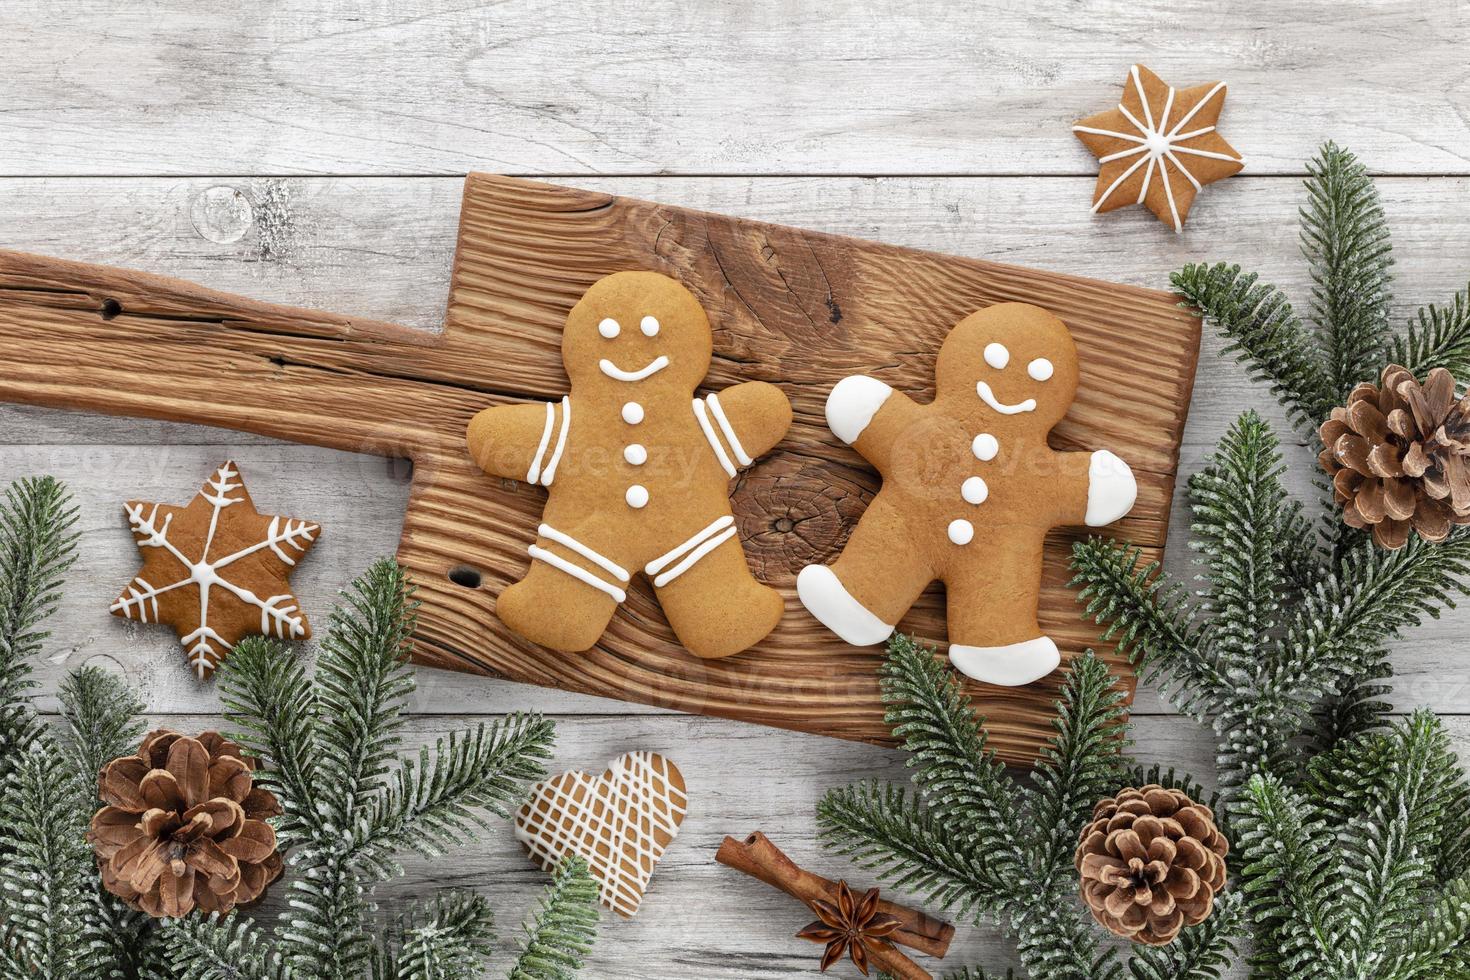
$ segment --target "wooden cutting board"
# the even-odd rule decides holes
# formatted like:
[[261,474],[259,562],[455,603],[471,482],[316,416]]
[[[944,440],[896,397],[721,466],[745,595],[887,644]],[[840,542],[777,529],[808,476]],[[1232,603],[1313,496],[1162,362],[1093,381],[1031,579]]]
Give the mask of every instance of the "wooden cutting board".
[[[934,354],[953,323],[980,307],[1013,299],[1042,305],[1067,321],[1083,362],[1080,397],[1052,439],[1059,449],[1109,448],[1134,465],[1141,486],[1135,513],[1108,533],[1130,539],[1151,559],[1161,555],[1201,329],[1170,294],[793,229],[533,182],[473,174],[467,180],[448,314],[440,336],[335,314],[264,304],[147,274],[0,251],[0,398],[18,402],[212,424],[341,449],[412,458],[415,476],[398,555],[420,586],[419,663],[850,739],[886,742],[876,675],[882,648],[850,648],[814,622],[795,598],[794,577],[805,564],[833,559],[878,487],[875,473],[824,426],[823,401],[837,379],[867,372],[923,401],[932,397]],[[466,456],[462,432],[470,415],[489,404],[558,398],[568,388],[558,351],[564,317],[586,288],[603,274],[647,268],[678,278],[700,298],[714,328],[715,352],[708,388],[761,379],[783,387],[796,417],[786,441],[738,479],[733,504],[755,574],[788,595],[787,616],[762,645],[725,661],[702,662],[679,648],[646,584],[638,581],[598,647],[576,656],[538,648],[509,633],[493,614],[495,596],[522,575],[545,491],[483,476]],[[997,750],[1008,762],[1028,761],[1049,734],[1059,675],[1021,689],[971,685]],[[1071,532],[1048,539],[1041,624],[1069,652],[1096,642],[1065,583]],[[926,594],[900,628],[941,642],[945,636],[942,597],[937,588]],[[1115,668],[1133,690],[1128,666],[1110,653]]]

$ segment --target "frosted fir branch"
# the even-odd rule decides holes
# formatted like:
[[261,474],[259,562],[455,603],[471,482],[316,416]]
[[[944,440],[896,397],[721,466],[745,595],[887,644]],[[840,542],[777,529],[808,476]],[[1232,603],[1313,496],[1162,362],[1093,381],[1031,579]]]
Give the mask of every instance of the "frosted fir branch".
[[58,606],[63,576],[75,560],[77,510],[65,485],[50,477],[22,479],[9,484],[0,503],[0,781],[4,778],[20,752],[40,735],[41,727],[29,702],[32,664],[49,634],[42,625]]
[[[190,980],[295,980],[295,975],[270,948],[265,938],[249,920],[232,914],[222,917],[215,913],[208,916],[198,915],[166,921],[161,938],[166,948],[169,965],[178,977]],[[317,975],[313,980],[335,980]]]
[[564,859],[555,869],[552,882],[543,896],[532,921],[526,928],[517,959],[508,976],[508,980],[570,980],[581,967],[594,942],[599,918],[597,882],[592,877],[584,860],[573,856]]
[[62,745],[72,769],[84,780],[91,782],[107,762],[131,753],[136,747],[145,727],[137,717],[146,709],[144,703],[117,677],[96,666],[84,666],[68,674],[61,684],[59,698],[67,732]]
[[1323,365],[1323,352],[1300,321],[1284,294],[1277,287],[1258,283],[1256,274],[1242,274],[1240,267],[1221,263],[1214,265],[1192,264],[1170,275],[1173,288],[1231,342],[1224,352],[1245,363],[1253,380],[1265,382],[1288,411],[1294,423],[1304,434],[1311,433],[1339,401],[1334,383]]
[[905,764],[915,770],[913,778],[924,801],[940,801],[943,819],[958,837],[1006,841],[987,856],[986,869],[997,887],[1020,878],[1029,859],[1023,841],[1027,840],[1026,825],[1021,813],[1022,796],[988,746],[985,729],[964,690],[933,649],[899,633],[889,643],[889,655],[880,671],[881,696],[886,706],[884,720],[909,756]]
[[928,903],[959,917],[978,921],[986,916],[1003,921],[1014,910],[1014,880],[999,880],[989,864],[988,848],[1001,842],[993,839],[963,838],[954,834],[941,818],[926,810],[900,787],[872,781],[829,791],[818,804],[818,821],[823,844],[835,853],[853,859],[860,867],[875,872],[892,887],[923,895]]
[[85,976],[103,970],[102,951],[88,937],[86,928],[95,874],[91,851],[84,836],[90,791],[68,767],[54,764],[55,747],[44,737],[28,749],[19,753],[0,799],[0,872],[0,922],[7,923],[16,944],[12,954],[27,966],[21,975],[53,978]]
[[1075,879],[1074,857],[1079,829],[1084,825],[1098,800],[1115,792],[1127,768],[1124,755],[1131,743],[1127,738],[1125,699],[1104,662],[1089,651],[1071,662],[1052,725],[1055,733],[1042,751],[1030,774],[1031,789],[1027,796],[1027,823],[1031,828],[1031,874],[1042,892],[1070,891]]
[[492,952],[494,939],[493,916],[488,903],[482,896],[469,891],[455,890],[437,893],[429,902],[417,904],[400,918],[388,935],[383,963],[375,971],[375,975],[396,980],[436,980],[440,978],[480,977],[483,960]]
[[1135,980],[1217,980],[1234,963],[1238,948],[1237,938],[1245,924],[1245,903],[1239,889],[1217,896],[1213,910],[1204,922],[1181,931],[1175,941],[1163,947],[1132,946],[1128,965],[1129,975]]
[[1389,231],[1376,187],[1366,169],[1355,156],[1329,141],[1307,165],[1307,205],[1300,211],[1302,252],[1310,264],[1313,282],[1312,307],[1329,375],[1339,400],[1344,400],[1355,384],[1376,379],[1385,362],[1392,332],[1389,323],[1393,258]]
[[1448,305],[1423,307],[1409,324],[1405,335],[1394,339],[1389,356],[1391,362],[1405,367],[1420,379],[1436,368],[1443,368],[1450,371],[1463,386],[1470,378],[1470,287],[1457,293]]
[[515,715],[496,723],[453,733],[420,750],[417,759],[405,759],[355,824],[347,856],[362,872],[375,875],[396,873],[396,865],[384,856],[393,851],[408,849],[431,858],[488,825],[488,814],[507,819],[524,798],[528,784],[546,775],[542,762],[549,758],[555,725],[538,715]]
[[371,566],[335,608],[317,663],[315,682],[320,702],[320,722],[315,732],[316,753],[322,768],[323,805],[336,814],[340,823],[350,825],[371,806],[387,775],[396,768],[407,702],[415,683],[406,662],[415,623],[413,593],[404,570],[393,560],[382,560]]
[[331,835],[329,817],[318,804],[320,762],[316,753],[316,731],[319,720],[317,696],[300,658],[275,642],[258,636],[243,639],[222,664],[217,680],[227,719],[236,729],[229,734],[261,763],[255,780],[276,794],[284,810],[276,829],[283,848]]

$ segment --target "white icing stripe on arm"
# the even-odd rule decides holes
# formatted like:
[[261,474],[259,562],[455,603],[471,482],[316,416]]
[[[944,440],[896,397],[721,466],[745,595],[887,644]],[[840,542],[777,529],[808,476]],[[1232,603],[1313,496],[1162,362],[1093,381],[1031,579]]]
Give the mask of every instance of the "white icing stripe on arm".
[[725,515],[710,524],[670,551],[648,563],[644,570],[647,575],[652,576],[656,574],[687,551],[700,543],[710,536],[734,523],[733,515]]
[[703,400],[695,398],[692,403],[692,408],[697,419],[722,468],[727,472],[728,476],[733,478],[736,474],[736,470],[720,442],[708,418]]
[[546,405],[546,418],[542,435],[534,458],[526,479],[527,483],[534,484],[539,480],[542,461],[549,443],[555,419],[554,404],[549,402]]
[[738,530],[734,527],[730,527],[723,532],[709,539],[689,553],[685,558],[672,568],[656,577],[653,582],[655,588],[662,588],[685,572],[706,555],[734,536]]
[[720,404],[716,394],[712,393],[706,397],[706,401],[737,460],[743,466],[750,466],[754,460],[745,452]]
[[621,589],[604,581],[586,570],[536,545],[528,547],[528,552],[533,559],[539,560],[611,596],[618,603],[624,602],[627,594]]
[[614,562],[572,537],[542,522],[538,529],[538,534],[560,544],[592,561],[612,574],[622,582],[628,582],[631,574]]
[[542,485],[551,487],[555,472],[563,453],[569,432],[570,408],[569,396],[564,396],[562,400],[562,415],[558,438],[553,454],[542,477]]

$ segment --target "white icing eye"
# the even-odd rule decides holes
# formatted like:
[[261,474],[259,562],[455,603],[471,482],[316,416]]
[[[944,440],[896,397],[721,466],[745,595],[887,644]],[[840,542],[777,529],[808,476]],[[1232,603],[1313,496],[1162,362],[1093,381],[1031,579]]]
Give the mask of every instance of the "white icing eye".
[[617,320],[610,318],[605,318],[599,324],[598,329],[601,336],[607,339],[612,339],[618,336],[620,332],[620,326]]
[[643,317],[640,323],[641,332],[648,337],[656,336],[659,332],[660,326],[658,319],[653,316],[649,315]]
[[1030,362],[1027,369],[1030,377],[1035,380],[1041,382],[1047,381],[1052,377],[1054,370],[1053,364],[1047,359],[1041,357]]
[[985,347],[983,354],[986,363],[991,367],[997,369],[1004,369],[1009,363],[1010,354],[1006,347],[1000,343],[992,342]]
[[982,461],[989,461],[995,458],[998,452],[998,441],[995,436],[988,433],[981,433],[975,437],[972,443],[972,451],[976,458]]

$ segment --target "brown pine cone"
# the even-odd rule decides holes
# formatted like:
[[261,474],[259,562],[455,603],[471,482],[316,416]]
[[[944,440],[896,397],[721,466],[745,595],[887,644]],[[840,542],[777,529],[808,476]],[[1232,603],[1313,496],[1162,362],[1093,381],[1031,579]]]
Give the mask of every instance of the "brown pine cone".
[[1324,471],[1332,478],[1335,498],[1342,507],[1344,523],[1357,528],[1371,527],[1374,541],[1391,551],[1405,546],[1411,529],[1430,542],[1444,541],[1454,525],[1470,524],[1470,398],[1457,399],[1455,379],[1446,369],[1433,369],[1423,385],[1404,367],[1392,365],[1384,370],[1380,385],[1362,383],[1351,392],[1345,406],[1334,409],[1318,431],[1325,447],[1318,457]]
[[1182,928],[1200,923],[1211,913],[1215,895],[1225,886],[1228,843],[1217,828],[1212,811],[1181,792],[1152,784],[1136,789],[1127,789],[1096,804],[1092,822],[1083,829],[1074,862],[1081,876],[1081,895],[1097,921],[1115,934],[1150,946],[1170,943]]
[[282,812],[274,794],[253,785],[254,760],[244,756],[239,746],[210,731],[195,738],[160,729],[146,736],[136,755],[117,758],[102,768],[98,792],[106,805],[94,815],[88,836],[98,857],[104,888],[153,917],[181,917],[197,907],[206,912],[222,912],[255,901],[281,872],[283,864],[272,827],[264,820]]

